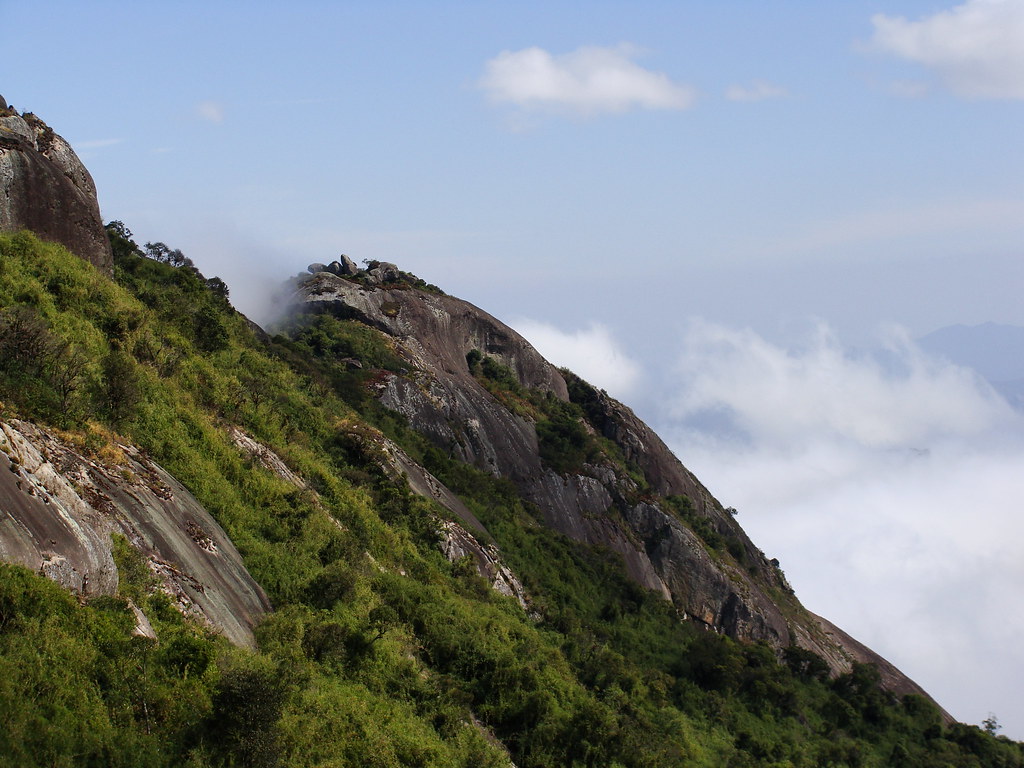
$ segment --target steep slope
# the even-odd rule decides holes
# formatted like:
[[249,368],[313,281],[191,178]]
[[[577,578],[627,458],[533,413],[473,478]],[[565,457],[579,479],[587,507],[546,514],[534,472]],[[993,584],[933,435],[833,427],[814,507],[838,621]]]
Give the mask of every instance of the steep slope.
[[93,179],[68,143],[31,112],[21,115],[0,103],[0,231],[32,230],[42,238],[60,243],[108,274],[112,267],[112,251],[102,224]]
[[[569,373],[552,367],[523,337],[482,310],[456,298],[416,288],[423,282],[389,264],[373,264],[366,270],[344,275],[318,268],[300,282],[295,297],[300,311],[311,311],[359,321],[386,334],[408,366],[407,372],[384,372],[374,385],[381,404],[405,417],[411,426],[448,454],[513,483],[525,499],[538,508],[547,526],[577,541],[617,552],[632,579],[672,601],[681,616],[744,641],[764,641],[780,649],[794,645],[821,655],[835,673],[848,672],[852,661],[880,663],[886,668],[885,685],[899,694],[924,691],[877,655],[801,607],[781,573],[749,539],[730,514],[631,410]],[[569,463],[549,454],[552,446],[575,440],[591,444]],[[488,376],[482,362],[498,373]]]

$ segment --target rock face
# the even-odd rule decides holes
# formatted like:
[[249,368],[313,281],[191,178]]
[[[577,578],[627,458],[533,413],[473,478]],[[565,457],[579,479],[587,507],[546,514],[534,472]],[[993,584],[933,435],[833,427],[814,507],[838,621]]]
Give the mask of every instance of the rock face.
[[[357,320],[388,335],[410,366],[408,374],[381,374],[376,394],[384,405],[404,415],[411,426],[457,458],[514,483],[524,498],[536,505],[546,525],[578,541],[617,551],[632,579],[672,601],[682,617],[742,640],[763,641],[779,649],[794,645],[819,653],[836,673],[848,671],[853,661],[878,661],[888,688],[901,693],[923,691],[881,658],[800,605],[781,572],[748,538],[733,517],[630,409],[548,364],[524,338],[480,309],[452,297],[411,288],[414,280],[387,263],[349,278],[321,270],[301,283],[293,300],[300,308]],[[611,460],[587,464],[577,471],[561,474],[542,462],[535,422],[504,407],[473,375],[466,357],[473,349],[509,368],[520,385],[566,402],[571,387],[585,386],[592,395],[586,406],[588,427],[616,444],[626,460],[643,475],[646,487],[641,494],[636,481]],[[449,545],[453,552],[468,552],[454,533]],[[729,543],[727,549],[710,547],[708,539]]]
[[121,534],[146,557],[151,571],[181,611],[200,619],[238,645],[253,646],[252,626],[271,608],[266,595],[244,567],[240,555],[223,530],[193,496],[171,476],[130,446],[119,446],[123,454],[112,464],[101,464],[86,457],[50,433],[26,422],[0,422],[0,560],[28,567],[85,596],[115,594],[119,578],[111,553],[111,534]]
[[91,176],[67,142],[31,113],[20,115],[4,106],[0,111],[0,231],[31,230],[43,239],[57,242],[109,274],[112,268],[112,252],[101,218],[94,183]]

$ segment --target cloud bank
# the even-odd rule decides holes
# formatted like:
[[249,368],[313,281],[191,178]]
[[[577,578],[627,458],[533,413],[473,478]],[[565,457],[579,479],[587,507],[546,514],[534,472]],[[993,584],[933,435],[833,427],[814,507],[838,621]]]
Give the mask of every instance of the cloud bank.
[[479,85],[494,103],[510,104],[525,110],[567,112],[585,116],[593,116],[604,113],[621,113],[634,109],[663,110],[682,110],[692,105],[696,94],[691,87],[673,82],[666,74],[644,69],[634,61],[638,52],[632,46],[624,45],[608,48],[587,46],[565,54],[556,55],[536,46],[518,51],[504,51],[486,63]]
[[958,95],[970,98],[1009,99],[1024,99],[1024,0],[968,0],[962,4],[916,21],[879,14],[872,17],[874,31],[872,42],[880,49],[933,70]]
[[791,445],[801,441],[843,439],[871,448],[895,448],[914,445],[926,446],[931,440],[948,435],[985,434],[1013,415],[1008,405],[972,371],[928,357],[895,328],[881,341],[885,356],[851,356],[827,326],[819,326],[803,348],[795,353],[774,345],[749,330],[738,330],[696,321],[686,334],[680,363],[685,388],[676,405],[676,413],[684,417],[706,410],[727,410],[737,425],[758,444]]
[[641,371],[639,365],[625,353],[605,326],[593,322],[586,330],[564,331],[546,323],[528,319],[521,319],[512,324],[542,355],[555,365],[568,368],[588,382],[607,391],[615,397],[623,399],[633,392],[639,380]]
[[977,723],[994,711],[1011,737],[1024,738],[1024,706],[1009,681],[1024,678],[1024,651],[1018,641],[1024,626],[1024,472],[1024,417],[1005,403],[975,373],[929,357],[896,330],[884,335],[879,354],[851,354],[827,327],[819,328],[799,350],[783,349],[752,332],[695,322],[682,340],[672,418],[662,432],[683,461],[724,503],[738,507],[742,526],[770,557],[778,557],[802,601],[875,649],[916,680],[959,720]]

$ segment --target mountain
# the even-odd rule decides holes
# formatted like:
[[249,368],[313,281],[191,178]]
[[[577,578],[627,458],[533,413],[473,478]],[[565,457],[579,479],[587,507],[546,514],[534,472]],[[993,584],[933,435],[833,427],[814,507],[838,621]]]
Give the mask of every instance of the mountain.
[[[389,263],[315,265],[289,282],[289,312],[268,334],[232,309],[227,287],[166,246],[141,249],[122,222],[106,225],[110,262],[64,247],[51,200],[30,196],[38,237],[7,212],[0,240],[0,560],[0,765],[406,765],[469,766],[1022,765],[1022,745],[952,721],[913,682],[857,641],[800,605],[775,562],[767,560],[718,501],[628,408],[565,370],[556,369],[502,322]],[[18,160],[7,188],[23,189],[28,166]]]
[[751,542],[734,518],[631,410],[572,374],[548,364],[518,333],[473,305],[435,291],[416,290],[422,281],[388,263],[376,263],[343,275],[312,264],[312,274],[296,282],[295,309],[355,321],[385,334],[405,364],[400,371],[383,373],[374,384],[380,404],[406,418],[411,427],[449,455],[514,484],[521,496],[538,509],[545,525],[574,540],[617,553],[631,579],[667,600],[685,619],[741,640],[764,642],[780,650],[794,645],[823,657],[834,673],[849,672],[853,661],[878,665],[886,687],[899,694],[924,692],[882,658],[862,646],[845,642],[831,627],[800,606],[781,571]]

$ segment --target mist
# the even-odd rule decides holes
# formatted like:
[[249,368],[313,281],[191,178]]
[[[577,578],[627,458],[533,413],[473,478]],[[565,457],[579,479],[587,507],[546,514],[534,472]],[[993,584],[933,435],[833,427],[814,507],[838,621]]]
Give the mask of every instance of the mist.
[[658,428],[679,457],[723,503],[738,508],[741,525],[769,557],[777,557],[805,606],[833,621],[893,662],[934,696],[955,718],[975,724],[994,712],[1009,737],[1024,738],[1024,708],[1012,682],[1024,678],[1024,653],[1019,642],[1024,623],[1019,607],[1024,597],[1024,419],[973,371],[927,355],[896,327],[880,333],[874,353],[852,353],[826,325],[819,325],[795,348],[783,348],[752,332],[693,320],[681,339],[666,408]]

